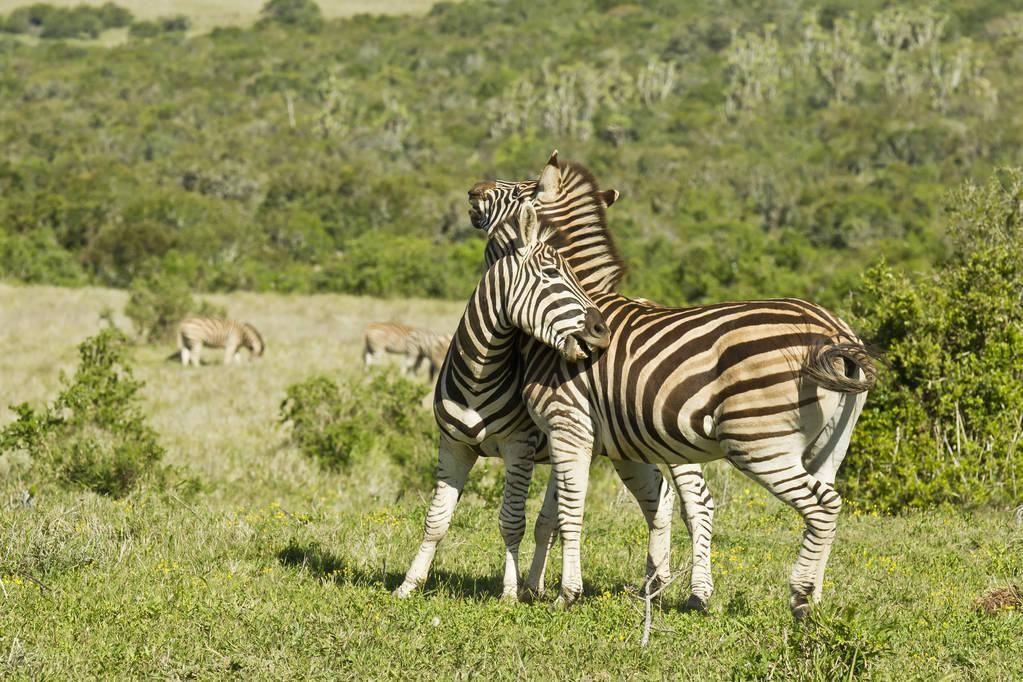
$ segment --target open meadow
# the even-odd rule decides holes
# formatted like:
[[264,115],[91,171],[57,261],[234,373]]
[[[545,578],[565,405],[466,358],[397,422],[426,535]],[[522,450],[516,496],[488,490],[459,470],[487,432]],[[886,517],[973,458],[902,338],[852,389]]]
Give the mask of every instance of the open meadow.
[[[419,542],[429,488],[405,483],[387,458],[357,460],[347,471],[329,469],[299,453],[278,418],[286,386],[318,373],[361,381],[360,331],[369,320],[399,320],[450,331],[461,311],[461,303],[360,298],[340,295],[298,296],[241,293],[206,297],[262,330],[269,348],[261,362],[187,369],[165,360],[172,345],[142,346],[132,351],[136,376],[144,380],[144,406],[181,484],[164,489],[146,486],[119,500],[56,485],[33,485],[30,504],[23,504],[25,483],[10,459],[0,459],[0,676],[6,678],[129,677],[186,678],[379,678],[720,679],[826,679],[864,675],[877,679],[1021,679],[1023,610],[1006,609],[990,615],[976,609],[976,598],[1023,576],[1023,527],[1010,508],[938,509],[887,517],[868,511],[848,497],[827,576],[825,602],[806,624],[794,624],[787,605],[786,573],[795,555],[801,525],[796,514],[726,468],[710,467],[709,480],[718,504],[714,540],[715,593],[709,614],[686,613],[684,579],[671,587],[655,612],[650,646],[640,647],[642,616],[630,588],[642,578],[646,532],[641,515],[605,462],[597,462],[582,550],[587,581],[584,601],[567,612],[499,600],[503,550],[491,488],[499,480],[497,467],[478,465],[423,593],[401,602],[390,597]],[[127,297],[121,290],[0,285],[0,396],[4,405],[53,400],[61,372],[74,369],[77,343],[100,328],[104,308],[120,312]],[[672,558],[684,565],[689,537],[676,516]],[[528,516],[534,519],[547,472],[540,466],[532,490]],[[553,589],[560,572],[557,549],[547,583]],[[524,561],[532,554],[531,533],[526,534]],[[0,424],[14,418],[4,407]]]

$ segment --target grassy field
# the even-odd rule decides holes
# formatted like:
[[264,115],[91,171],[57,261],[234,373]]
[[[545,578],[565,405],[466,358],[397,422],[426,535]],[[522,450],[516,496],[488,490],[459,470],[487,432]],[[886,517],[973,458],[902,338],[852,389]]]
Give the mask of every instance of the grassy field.
[[[149,20],[176,15],[185,15],[192,21],[191,35],[205,33],[219,26],[244,26],[252,24],[258,19],[265,0],[117,0],[116,4],[129,9],[138,20]],[[414,14],[425,13],[437,0],[317,0],[323,14],[326,18],[340,18],[363,14]],[[115,29],[106,32],[99,39],[101,43],[108,45],[118,44],[127,38],[127,29]],[[103,5],[108,0],[47,0],[49,4],[57,6]],[[0,0],[0,14],[6,14],[16,8],[32,4],[35,0]]]
[[[828,678],[864,675],[879,679],[1023,679],[1023,612],[980,613],[973,602],[989,589],[1023,580],[1023,530],[1010,510],[920,512],[895,518],[865,513],[848,500],[829,570],[825,603],[806,625],[791,622],[785,578],[799,541],[797,516],[728,470],[712,467],[709,481],[719,503],[713,568],[717,590],[708,615],[682,612],[686,591],[672,586],[656,613],[650,646],[639,646],[642,618],[628,589],[642,577],[646,533],[639,512],[603,462],[597,463],[583,549],[586,596],[580,605],[564,613],[543,604],[515,605],[499,600],[502,546],[493,506],[477,493],[465,494],[425,592],[401,603],[390,598],[420,539],[428,489],[402,490],[386,463],[367,462],[345,475],[325,470],[293,449],[276,417],[285,386],[316,373],[347,375],[359,372],[359,333],[373,319],[400,319],[444,330],[454,326],[461,304],[424,301],[380,301],[339,296],[301,297],[241,294],[209,297],[265,332],[268,353],[260,363],[186,370],[165,360],[171,346],[136,350],[137,375],[147,382],[144,399],[172,464],[202,483],[200,492],[144,490],[120,501],[48,486],[37,489],[33,506],[19,505],[22,484],[0,458],[0,677],[309,678],[439,678],[671,679]],[[76,343],[99,328],[102,309],[124,307],[122,291],[0,286],[0,397],[4,404],[53,398],[61,371],[73,368]],[[685,528],[675,524],[675,560],[689,552]],[[531,497],[531,518],[546,476],[541,468]],[[556,560],[548,579],[552,588],[559,574]]]

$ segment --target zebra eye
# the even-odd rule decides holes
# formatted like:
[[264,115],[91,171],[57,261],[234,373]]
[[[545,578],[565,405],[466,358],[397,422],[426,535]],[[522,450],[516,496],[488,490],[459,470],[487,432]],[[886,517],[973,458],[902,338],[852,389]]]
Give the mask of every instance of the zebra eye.
[[555,268],[545,268],[541,271],[544,276],[551,278],[558,278],[560,275],[560,271]]

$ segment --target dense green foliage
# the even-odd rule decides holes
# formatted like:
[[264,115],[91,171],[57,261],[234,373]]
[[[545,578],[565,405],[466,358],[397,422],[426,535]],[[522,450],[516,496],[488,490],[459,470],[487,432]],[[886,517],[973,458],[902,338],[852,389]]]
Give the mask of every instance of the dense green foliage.
[[149,342],[167,341],[172,337],[178,323],[189,314],[207,315],[217,317],[228,317],[225,310],[204,300],[195,301],[187,282],[181,278],[169,273],[157,271],[135,279],[130,286],[130,296],[124,310],[125,314],[132,322],[137,336]]
[[62,390],[52,405],[36,409],[25,403],[12,407],[18,418],[0,431],[0,454],[22,453],[28,455],[39,481],[55,480],[118,498],[130,492],[146,477],[158,472],[158,465],[164,453],[144,415],[138,394],[143,384],[134,379],[126,359],[124,339],[111,329],[84,341],[79,347],[80,362],[73,377],[64,377]]
[[150,38],[165,34],[183,33],[189,29],[190,25],[189,19],[183,15],[173,15],[175,16],[165,17],[152,21],[140,21],[133,23],[128,33],[133,37],[138,38]]
[[983,177],[994,164],[1021,162],[1018,79],[1023,63],[1021,15],[999,0],[949,0],[888,8],[877,2],[705,3],[658,0],[649,3],[484,1],[437,5],[427,17],[367,17],[325,22],[316,33],[295,25],[311,3],[285,0],[268,4],[264,22],[251,29],[225,29],[187,40],[158,38],[110,49],[0,43],[0,252],[17,248],[33,260],[0,258],[1,276],[128,285],[149,257],[207,290],[260,289],[466,296],[476,279],[482,246],[466,220],[465,190],[478,179],[533,177],[552,148],[589,164],[604,182],[623,191],[623,201],[611,210],[612,224],[632,271],[626,290],[667,303],[712,301],[735,296],[801,295],[834,305],[882,253],[894,268],[927,268],[944,250],[939,198],[966,177]]
[[932,275],[906,275],[883,263],[865,274],[863,287],[856,297],[857,317],[865,334],[884,349],[892,365],[877,391],[872,392],[854,438],[853,452],[842,474],[853,499],[892,509],[938,503],[1018,503],[1023,485],[1023,453],[1019,442],[1023,434],[1023,212],[1023,172],[1011,169],[982,186],[968,185],[951,198],[949,214],[954,244],[951,257]]
[[323,18],[319,7],[314,0],[268,0],[261,11],[263,24],[275,22],[287,26],[298,26],[308,30],[317,30],[323,26]]
[[372,455],[391,460],[400,467],[405,480],[425,490],[435,462],[435,425],[430,412],[419,409],[419,405],[429,389],[423,384],[400,377],[390,372],[376,372],[367,381],[355,377],[340,384],[325,376],[318,376],[288,387],[285,400],[281,403],[281,422],[291,425],[291,438],[300,451],[330,467],[344,469],[356,462],[365,462]]
[[4,19],[0,20],[0,31],[22,34],[35,34],[42,38],[58,39],[63,38],[96,38],[105,29],[126,27],[132,23],[134,17],[130,11],[111,2],[97,7],[84,4],[69,8],[55,6],[45,3],[38,3],[14,10]]

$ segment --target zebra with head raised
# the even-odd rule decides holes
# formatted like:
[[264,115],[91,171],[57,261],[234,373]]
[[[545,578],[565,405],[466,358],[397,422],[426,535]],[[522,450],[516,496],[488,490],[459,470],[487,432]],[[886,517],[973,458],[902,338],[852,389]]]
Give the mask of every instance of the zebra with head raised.
[[228,365],[231,361],[240,362],[240,348],[247,348],[250,352],[250,357],[254,359],[261,357],[265,350],[265,344],[261,335],[251,324],[228,319],[205,316],[188,316],[178,326],[177,341],[181,361],[183,365],[199,366],[201,353],[204,346],[224,349],[223,363]]
[[[832,485],[876,372],[871,353],[843,320],[817,305],[796,299],[733,302],[689,308],[663,308],[609,292],[589,296],[599,316],[606,322],[609,338],[576,360],[557,341],[563,311],[574,311],[578,303],[533,308],[532,315],[518,317],[520,328],[544,343],[527,346],[524,394],[531,416],[547,435],[558,488],[559,523],[563,548],[562,600],[568,605],[582,593],[580,537],[591,455],[598,452],[625,461],[695,464],[724,458],[801,514],[805,524],[803,543],[789,580],[793,615],[801,618],[820,597],[826,563],[834,540],[841,499]],[[545,290],[549,282],[571,279],[572,272],[563,259],[541,271],[521,267],[503,279],[489,279],[480,286],[505,285],[504,290],[483,292],[496,301],[517,295],[508,283]],[[529,232],[529,208],[523,210],[524,231]],[[565,287],[566,298],[575,293]]]
[[[473,225],[486,231],[488,239],[486,251],[488,265],[513,248],[519,238],[517,216],[526,203],[535,203],[542,223],[557,231],[556,245],[587,294],[613,292],[626,272],[606,225],[604,210],[620,197],[616,190],[599,191],[591,173],[579,164],[559,162],[556,150],[548,160],[537,181],[517,183],[498,181],[478,183],[469,193],[470,215]],[[681,512],[692,541],[689,608],[704,609],[713,591],[711,568],[711,543],[714,503],[699,464],[669,464],[668,469],[682,502]],[[627,485],[648,491],[641,505],[652,530],[648,569],[661,582],[669,577],[668,562],[671,511],[673,504],[670,488],[662,490],[660,499],[650,494],[658,485],[661,476],[649,466],[615,459],[616,470]],[[542,593],[546,562],[556,526],[556,491],[552,478],[537,522],[535,536],[537,547],[526,583],[528,593]]]
[[[446,533],[458,496],[478,456],[501,456],[506,464],[506,476],[499,525],[506,544],[504,596],[516,597],[518,581],[518,548],[525,530],[525,501],[535,462],[548,459],[544,437],[529,418],[522,400],[521,332],[501,318],[488,300],[474,296],[466,309],[442,367],[435,391],[434,411],[440,430],[437,483],[426,519],[424,538],[402,584],[394,593],[400,597],[408,596],[426,579],[437,545]],[[616,468],[643,511],[650,530],[648,565],[651,574],[663,579],[669,574],[667,556],[673,493],[655,468],[624,461]],[[617,192],[599,192],[589,174],[565,185],[573,191],[545,197],[550,201],[540,207],[563,222],[550,230],[566,237],[563,248],[591,221],[604,221],[604,207]],[[536,587],[556,524],[554,499],[549,493],[545,502],[548,510],[536,524],[537,551],[529,585]],[[493,269],[503,259],[520,254],[514,246],[523,244],[516,234],[501,232],[509,237],[500,250],[488,246],[487,261]],[[494,213],[489,210],[472,213],[474,225],[500,225],[486,219]],[[521,183],[523,187],[536,189],[538,182]],[[469,196],[482,196],[477,185]],[[505,190],[513,183],[494,183]],[[491,209],[500,207],[497,201],[488,204]],[[575,228],[568,237],[566,227]]]

